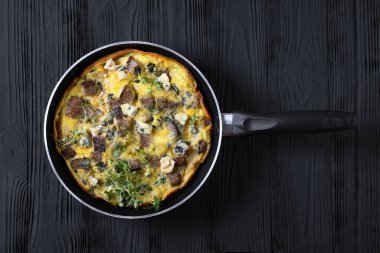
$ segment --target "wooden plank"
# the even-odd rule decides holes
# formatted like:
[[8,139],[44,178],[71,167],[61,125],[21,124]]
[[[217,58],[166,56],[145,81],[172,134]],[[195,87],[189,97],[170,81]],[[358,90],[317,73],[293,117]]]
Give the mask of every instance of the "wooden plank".
[[[356,64],[357,60],[356,49],[356,36],[354,32],[356,25],[355,21],[356,17],[354,1],[330,1],[327,6],[328,14],[327,33],[328,39],[328,45],[327,52],[329,75],[329,94],[328,103],[330,108],[334,110],[343,111],[356,112],[357,96],[357,85]],[[332,151],[330,164],[332,185],[331,191],[333,204],[333,228],[332,226],[333,236],[334,252],[359,252],[358,247],[358,241],[356,236],[357,230],[357,180],[356,132],[352,130],[334,134],[329,140],[335,143]]]
[[15,43],[16,47],[11,53],[16,60],[20,52],[25,55],[21,60],[21,67],[16,69],[21,73],[26,73],[26,77],[15,84],[22,87],[27,110],[28,127],[27,142],[29,146],[28,151],[28,159],[27,178],[29,194],[27,198],[31,205],[26,209],[31,212],[26,217],[31,221],[23,227],[27,232],[26,237],[27,241],[23,243],[14,242],[18,245],[22,245],[30,251],[38,252],[42,250],[60,252],[87,251],[89,240],[89,210],[72,198],[57,180],[48,163],[43,146],[42,127],[45,107],[51,92],[59,78],[70,65],[89,50],[88,45],[88,28],[86,12],[86,1],[59,1],[46,3],[42,1],[25,2],[17,1],[25,9],[25,13],[14,13],[14,18],[19,22],[13,31],[20,36],[24,36],[25,43]]
[[[328,215],[331,210],[331,200],[328,193],[330,187],[327,168],[328,162],[328,149],[322,144],[329,139],[326,135],[279,135],[273,137],[274,148],[272,154],[272,223],[273,251],[278,252],[327,252],[331,250],[331,216]],[[311,16],[308,8],[313,8],[304,1],[270,1],[268,16],[272,17],[268,27],[269,56],[268,71],[270,98],[274,110],[278,112],[285,111],[315,109],[327,109],[327,99],[326,44],[326,32],[323,28],[324,16],[326,9],[325,3],[321,1],[316,2],[314,7],[316,11]]]
[[[6,95],[0,108],[0,119],[4,122],[10,118],[10,93],[9,70],[8,63],[9,59],[8,48],[8,30],[11,23],[8,17],[8,3],[3,1],[4,2],[0,2],[0,40],[3,45],[0,49],[0,66],[4,71],[2,89],[3,87],[3,94],[7,94]],[[0,173],[3,175],[0,179],[0,219],[3,221],[0,227],[0,251],[5,252],[8,244],[11,239],[11,235],[6,237],[7,232],[11,231],[11,227],[12,225],[8,218],[9,216],[10,206],[7,205],[9,179],[8,181],[8,166],[14,166],[11,159],[2,159],[0,163]],[[0,125],[0,157],[10,157],[14,150],[10,152],[3,143],[12,143],[10,139],[7,136],[10,128],[9,124],[5,125]],[[11,170],[12,174],[17,174]],[[20,142],[18,142],[19,146]]]
[[[21,7],[16,3],[2,3],[2,11],[6,19],[1,23],[7,26],[2,30],[4,45],[2,53],[1,67],[5,69],[5,84],[3,85],[4,91],[2,98],[4,107],[1,108],[1,119],[3,123],[1,128],[1,172],[3,176],[1,178],[2,191],[4,195],[1,199],[1,216],[5,226],[1,237],[5,239],[2,243],[1,248],[5,251],[24,251],[27,247],[27,239],[30,220],[29,214],[33,203],[29,200],[30,194],[30,190],[28,186],[28,171],[31,167],[29,154],[28,150],[32,147],[28,141],[29,126],[27,106],[27,94],[25,82],[28,76],[28,72],[24,67],[23,63],[27,58],[25,52],[28,48],[17,48],[15,44],[27,46],[27,44],[24,36],[15,32],[14,29],[20,25],[20,21],[12,15],[24,15],[26,9]],[[15,59],[13,52],[18,49],[17,55]],[[22,71],[17,71],[19,67]]]
[[[346,180],[351,183],[350,177],[356,169],[352,165],[346,175],[341,167],[346,165],[342,162],[337,166],[336,160],[347,157],[347,153],[354,153],[354,143],[350,141],[354,136],[352,131],[347,133],[312,135],[281,135],[274,137],[273,167],[272,198],[272,228],[273,248],[275,252],[331,252],[340,247],[337,243],[337,237],[341,236],[341,231],[337,231],[336,227],[341,228],[340,220],[334,220],[340,215],[335,212],[343,212],[341,203],[353,204],[353,198],[344,198],[345,192],[351,190],[342,185],[341,180]],[[337,109],[347,111],[353,110],[353,104],[336,102],[344,96],[353,97],[352,88],[356,87],[351,80],[346,89],[339,89],[344,79],[335,76],[336,70],[345,71],[352,67],[352,58],[346,57],[344,66],[339,66],[334,54],[340,54],[344,49],[331,48],[328,32],[331,24],[333,29],[340,29],[334,22],[341,22],[338,15],[332,22],[325,17],[332,15],[333,11],[325,1],[270,1],[268,16],[272,17],[268,27],[269,59],[268,74],[272,108],[277,111]],[[339,46],[350,47],[353,38],[345,43],[339,42]],[[348,213],[349,222],[355,218],[354,214]],[[347,162],[354,161],[352,155]],[[339,197],[343,199],[339,204]]]
[[357,77],[358,87],[357,91],[358,97],[357,109],[358,117],[358,127],[357,134],[358,138],[357,151],[358,165],[357,163],[358,175],[358,231],[359,249],[363,252],[378,252],[380,249],[380,197],[379,193],[380,189],[380,172],[379,170],[380,162],[379,158],[380,152],[378,141],[379,140],[380,104],[379,96],[380,92],[379,86],[380,74],[379,62],[380,52],[379,41],[380,37],[379,24],[379,19],[380,3],[377,1],[357,1],[357,61],[358,73]]
[[[271,148],[267,136],[248,136],[243,138],[224,138],[219,162],[215,169],[215,177],[210,178],[211,191],[216,195],[215,200],[217,204],[213,210],[212,217],[215,221],[214,230],[217,248],[229,251],[238,251],[271,252],[271,242],[270,197],[270,190],[271,170],[264,169],[270,164],[268,152]],[[210,36],[209,51],[218,50],[214,55],[209,55],[198,64],[212,66],[205,71],[216,91],[222,111],[229,112],[240,110],[250,112],[263,112],[267,110],[265,101],[267,94],[267,47],[266,38],[267,32],[266,3],[262,1],[249,2],[245,1],[227,2],[219,5],[219,8],[212,12],[211,21],[216,20],[216,25],[212,22],[210,26]],[[211,63],[207,59],[214,59]]]

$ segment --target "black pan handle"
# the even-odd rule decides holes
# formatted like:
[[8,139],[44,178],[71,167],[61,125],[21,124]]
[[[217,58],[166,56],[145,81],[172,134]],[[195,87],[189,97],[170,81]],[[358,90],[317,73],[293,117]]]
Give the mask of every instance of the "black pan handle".
[[275,114],[266,115],[252,114],[240,112],[228,113],[223,113],[223,135],[228,136],[236,135],[237,136],[251,133],[268,132],[308,133],[315,133],[335,131],[340,131],[356,127],[356,119],[355,114],[346,112],[324,111],[301,111],[299,112],[295,112]]

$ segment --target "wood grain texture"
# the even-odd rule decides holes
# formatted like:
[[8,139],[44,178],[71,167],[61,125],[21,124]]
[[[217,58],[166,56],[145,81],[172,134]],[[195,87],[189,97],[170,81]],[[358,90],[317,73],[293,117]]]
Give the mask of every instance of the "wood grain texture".
[[[3,71],[0,116],[0,252],[305,252],[380,252],[380,163],[379,158],[380,88],[379,2],[375,0],[354,1],[326,0],[255,1],[199,0],[128,1],[122,0],[51,0],[2,0],[0,4],[0,67]],[[224,138],[218,162],[206,184],[184,205],[162,216],[136,221],[115,219],[93,212],[79,203],[64,190],[52,172],[43,148],[42,127],[46,103],[55,84],[67,68],[84,54],[102,45],[123,40],[145,40],[165,45],[185,55],[205,74],[214,90],[224,113],[238,110],[262,113],[307,110],[336,110],[356,112],[358,119],[358,129],[337,133],[310,135],[264,134],[238,138]]]
[[379,59],[380,55],[379,40],[379,19],[380,3],[376,1],[357,2],[357,25],[363,29],[358,29],[357,34],[357,45],[358,53],[357,57],[358,77],[361,84],[357,90],[358,95],[357,110],[359,112],[358,119],[359,126],[357,133],[358,137],[357,146],[358,187],[358,244],[359,248],[366,252],[376,252],[380,251],[380,242],[378,239],[380,236],[380,206],[379,183],[380,176],[379,169],[379,129],[378,125],[380,121],[379,112],[379,91],[380,70]]

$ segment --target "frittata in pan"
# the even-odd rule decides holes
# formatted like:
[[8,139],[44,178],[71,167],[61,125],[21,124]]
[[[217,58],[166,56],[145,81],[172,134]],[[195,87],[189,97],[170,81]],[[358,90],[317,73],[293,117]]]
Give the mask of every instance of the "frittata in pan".
[[83,189],[95,197],[100,198],[115,205],[137,207],[151,205],[158,210],[160,202],[176,191],[185,186],[208,155],[210,149],[212,123],[195,80],[183,65],[174,60],[158,54],[133,50],[123,50],[100,59],[86,68],[67,90],[58,107],[54,123],[56,147],[65,160],[74,178]]

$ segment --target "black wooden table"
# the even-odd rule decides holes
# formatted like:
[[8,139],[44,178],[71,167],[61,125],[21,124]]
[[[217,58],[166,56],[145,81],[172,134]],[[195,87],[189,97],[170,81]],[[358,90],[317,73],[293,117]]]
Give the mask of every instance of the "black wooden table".
[[[212,252],[227,251],[272,252],[380,252],[380,82],[380,1],[373,0],[341,1],[276,0],[260,1],[153,1],[0,0],[0,67],[1,71],[0,146],[0,252],[7,252]],[[336,133],[310,135],[268,134],[224,139],[219,159],[208,181],[194,197],[177,209],[158,217],[142,220],[121,220],[98,214],[85,207],[68,194],[52,172],[43,148],[42,127],[46,103],[55,84],[69,66],[86,53],[102,45],[123,40],[143,40],[165,45],[183,54],[196,64],[207,77],[215,91],[223,112],[238,110],[261,113],[306,110],[339,110],[357,113],[357,129]]]

